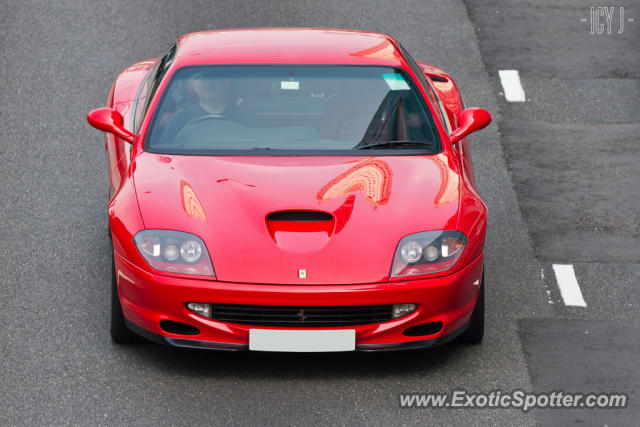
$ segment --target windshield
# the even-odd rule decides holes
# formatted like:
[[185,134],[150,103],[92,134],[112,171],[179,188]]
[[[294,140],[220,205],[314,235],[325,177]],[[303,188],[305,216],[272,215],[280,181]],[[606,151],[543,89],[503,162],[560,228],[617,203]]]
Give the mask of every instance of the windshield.
[[147,151],[172,154],[222,154],[249,150],[251,155],[263,150],[302,154],[322,152],[333,153],[363,149],[397,150],[419,150],[421,155],[439,152],[440,148],[432,120],[412,82],[400,70],[389,67],[349,66],[259,65],[239,66],[187,66],[176,71],[167,86],[155,112],[145,143]]

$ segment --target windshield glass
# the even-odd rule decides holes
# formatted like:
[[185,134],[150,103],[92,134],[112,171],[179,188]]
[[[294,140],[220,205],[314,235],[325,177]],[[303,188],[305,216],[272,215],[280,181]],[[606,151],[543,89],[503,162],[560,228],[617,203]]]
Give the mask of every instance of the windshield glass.
[[421,154],[439,153],[440,147],[434,128],[433,121],[409,77],[396,68],[363,66],[245,65],[241,66],[202,66],[181,68],[174,73],[157,107],[147,135],[145,146],[148,152],[180,154],[219,153],[238,151],[282,150],[299,153],[325,151],[332,153],[362,149],[387,149],[421,150]]

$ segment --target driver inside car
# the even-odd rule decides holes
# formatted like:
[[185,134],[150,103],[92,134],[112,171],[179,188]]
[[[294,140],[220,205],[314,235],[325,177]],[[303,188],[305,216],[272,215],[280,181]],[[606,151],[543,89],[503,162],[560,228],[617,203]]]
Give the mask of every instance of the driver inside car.
[[217,78],[204,71],[200,71],[195,73],[187,83],[192,86],[195,97],[191,102],[185,102],[184,108],[172,115],[168,121],[162,133],[160,144],[172,144],[176,136],[187,124],[196,120],[207,116],[212,117],[217,117],[221,119],[242,122],[241,115],[237,105],[239,100],[235,100],[232,95],[232,90],[227,80],[223,78]]

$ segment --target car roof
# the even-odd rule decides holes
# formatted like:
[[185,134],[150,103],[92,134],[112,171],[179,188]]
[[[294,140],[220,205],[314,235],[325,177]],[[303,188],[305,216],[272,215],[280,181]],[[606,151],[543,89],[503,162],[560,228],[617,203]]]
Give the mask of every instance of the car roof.
[[401,66],[406,66],[406,62],[396,40],[387,34],[354,30],[318,28],[251,28],[207,31],[192,33],[181,36],[177,42],[178,47],[174,62],[176,67],[192,65],[213,64],[334,64]]

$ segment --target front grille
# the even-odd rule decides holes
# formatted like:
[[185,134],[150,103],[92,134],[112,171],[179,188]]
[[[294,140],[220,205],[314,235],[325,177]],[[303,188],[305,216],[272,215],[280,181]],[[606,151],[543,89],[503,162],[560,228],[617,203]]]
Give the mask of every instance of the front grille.
[[383,322],[392,320],[392,305],[332,306],[274,306],[252,305],[212,304],[212,319],[217,321],[230,323],[269,326],[296,327],[324,327],[357,325]]

